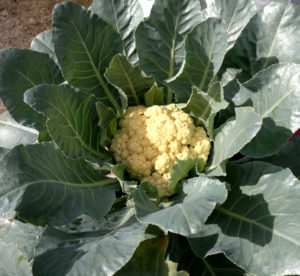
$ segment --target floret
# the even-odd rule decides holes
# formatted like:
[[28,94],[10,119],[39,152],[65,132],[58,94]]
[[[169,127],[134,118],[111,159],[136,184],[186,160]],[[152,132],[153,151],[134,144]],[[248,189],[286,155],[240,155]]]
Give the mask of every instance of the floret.
[[172,194],[168,187],[170,176],[171,167],[176,164],[176,159],[183,160],[190,158],[202,158],[206,163],[210,150],[210,141],[202,127],[196,127],[188,114],[176,108],[175,104],[171,104],[164,106],[153,106],[148,108],[141,106],[129,107],[126,112],[120,123],[121,128],[112,141],[111,148],[114,152],[116,161],[119,162],[126,160],[126,168],[132,178],[136,178],[142,181],[146,181],[156,186],[159,197],[168,196]]

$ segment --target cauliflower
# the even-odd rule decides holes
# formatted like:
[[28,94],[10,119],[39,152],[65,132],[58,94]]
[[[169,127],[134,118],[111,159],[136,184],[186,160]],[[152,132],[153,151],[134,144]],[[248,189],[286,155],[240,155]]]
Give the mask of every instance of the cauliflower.
[[110,147],[114,152],[116,161],[119,162],[126,160],[126,168],[132,178],[136,178],[142,181],[146,181],[156,186],[159,197],[168,196],[172,194],[168,187],[170,176],[171,167],[176,164],[176,159],[183,160],[190,158],[202,158],[206,163],[210,150],[210,141],[202,127],[196,127],[188,114],[176,108],[175,104],[163,106],[154,106],[147,108],[144,106],[139,106],[129,107],[120,121],[121,130],[115,136]]

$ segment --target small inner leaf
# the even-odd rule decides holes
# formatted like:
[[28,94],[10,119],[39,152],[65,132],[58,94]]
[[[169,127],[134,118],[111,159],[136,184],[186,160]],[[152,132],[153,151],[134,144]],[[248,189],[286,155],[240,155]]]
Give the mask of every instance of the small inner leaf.
[[128,105],[139,105],[143,103],[144,97],[145,92],[150,89],[154,82],[153,77],[146,77],[138,66],[132,66],[128,61],[125,56],[117,55],[112,59],[109,67],[106,69],[105,76],[108,82],[126,94],[128,101]]

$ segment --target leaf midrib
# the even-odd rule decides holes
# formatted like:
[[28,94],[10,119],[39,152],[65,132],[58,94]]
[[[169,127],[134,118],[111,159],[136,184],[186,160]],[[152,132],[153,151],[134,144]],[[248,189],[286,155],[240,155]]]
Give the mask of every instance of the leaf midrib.
[[[211,104],[213,103],[214,99],[211,97],[208,101],[208,103],[204,109],[203,110],[201,114],[200,115],[201,118],[206,118],[203,116],[207,116],[207,119],[204,120],[208,120],[209,118],[209,109],[213,110],[211,108]],[[203,98],[206,100],[208,99]],[[201,93],[200,95],[202,96]]]
[[[62,117],[66,120],[67,124],[71,129],[75,136],[83,147],[85,149],[90,152],[96,156],[97,156],[100,158],[106,158],[108,157],[104,154],[103,154],[92,148],[83,141],[81,137],[77,131],[74,128],[72,124],[62,111],[50,102],[47,103],[55,110],[60,113]],[[48,122],[53,120],[52,119],[51,117],[48,117],[48,119],[46,123],[48,129]],[[53,136],[53,135],[50,131],[50,135]],[[76,122],[76,118],[74,118],[75,120]],[[54,137],[51,138],[53,138],[56,140]]]
[[133,96],[138,106],[139,104],[140,106],[140,102],[135,89],[133,83],[132,84],[131,80],[126,72],[124,67],[123,66],[122,62],[120,62],[120,67],[127,80],[128,83]]
[[[233,153],[231,156],[227,156],[228,154],[228,150],[240,136],[242,132],[245,132],[248,128],[252,128],[255,124],[255,126],[260,122],[256,121],[255,122],[254,124],[247,124],[249,125],[245,128],[242,128],[234,137],[230,142],[229,144],[226,144],[226,150],[224,150],[220,153],[220,157],[217,160],[217,162],[213,160],[213,162],[211,166],[207,168],[207,171],[210,171],[216,168],[226,159],[229,158],[234,155]],[[236,118],[235,124],[233,120],[234,126],[232,127],[236,127],[236,126],[241,124],[239,120],[238,122]],[[217,134],[215,141],[219,135],[225,135],[223,131],[221,131],[221,132]],[[242,120],[244,119],[239,119]],[[260,123],[261,125],[261,120]],[[215,164],[213,163],[216,162]],[[254,112],[253,114],[255,114]],[[223,150],[223,147],[222,148]],[[225,158],[224,157],[225,155]]]
[[278,107],[281,103],[282,102],[289,96],[291,95],[293,91],[290,91],[288,92],[271,106],[263,115],[262,113],[262,118],[265,118],[274,111],[274,109]]
[[22,125],[10,122],[4,121],[3,122],[0,118],[0,124],[18,129],[34,134],[38,135],[38,131],[34,129],[26,127]]
[[230,21],[227,28],[227,33],[229,34],[230,29],[232,24],[233,24],[233,19],[236,13],[237,8],[236,10],[237,4],[237,2],[240,0],[236,0],[233,11],[232,15],[231,13]]
[[[276,37],[277,39],[277,34],[281,24],[282,19],[285,13],[287,5],[286,7],[285,5],[285,7],[282,14],[280,18],[280,20],[278,20],[278,24],[275,32],[273,41],[272,42],[271,46],[267,55],[265,56],[267,57],[263,65],[261,70],[262,70],[266,69],[268,61],[268,59],[270,56],[273,50],[275,43]],[[288,1],[287,2],[288,4]]]
[[208,59],[208,61],[204,69],[204,71],[203,76],[199,85],[198,86],[199,89],[202,90],[203,90],[203,87],[207,78],[208,72],[209,72],[209,68],[211,64],[212,58],[212,51],[215,43],[216,33],[215,33],[213,37],[213,38],[210,49]]
[[70,19],[70,22],[73,26],[83,46],[88,58],[93,70],[94,71],[97,78],[107,96],[112,104],[113,104],[114,108],[120,112],[121,115],[122,111],[122,110],[120,106],[114,98],[106,85],[103,79],[99,73],[95,64],[87,47],[77,27],[72,19]]
[[[179,18],[178,11],[177,9],[177,14],[175,22],[174,35],[172,41],[171,49],[170,54],[169,72],[168,77],[169,79],[173,77],[174,75],[174,70],[175,56],[175,52],[177,37],[178,24]],[[172,102],[173,94],[171,89],[169,86],[167,89],[167,104],[173,103]]]
[[[100,187],[105,186],[111,184],[118,183],[118,180],[116,179],[109,179],[98,181],[92,182],[88,184],[84,183],[73,183],[65,181],[56,180],[52,179],[43,179],[41,180],[34,181],[30,182],[27,182],[27,183],[10,190],[4,195],[6,197],[10,194],[21,189],[23,189],[32,185],[39,184],[58,184],[62,185],[67,186],[78,188],[89,188]],[[0,196],[0,197],[1,198],[3,195]]]
[[232,218],[234,218],[256,226],[271,233],[272,234],[274,234],[281,238],[285,239],[290,242],[298,246],[300,246],[300,243],[290,237],[289,237],[275,229],[271,229],[271,228],[263,224],[234,212],[231,210],[226,209],[220,206],[216,206],[215,209],[215,210],[228,216]]

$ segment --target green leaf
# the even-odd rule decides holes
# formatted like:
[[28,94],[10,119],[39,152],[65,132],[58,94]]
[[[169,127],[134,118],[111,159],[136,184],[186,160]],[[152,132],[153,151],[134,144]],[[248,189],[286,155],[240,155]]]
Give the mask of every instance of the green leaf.
[[115,191],[119,189],[115,179],[105,177],[99,170],[95,170],[90,164],[83,160],[74,160],[66,157],[51,143],[45,143],[26,146],[20,146],[16,147],[5,155],[1,160],[0,173],[0,212],[6,213],[7,218],[13,217],[15,209],[19,217],[36,224],[60,225],[68,222],[83,213],[85,213],[97,218],[104,216],[110,209],[115,198]]
[[168,204],[169,206],[164,207],[162,203],[158,206],[152,203],[141,187],[131,194],[134,200],[137,218],[144,223],[148,223],[156,225],[163,229],[163,230],[181,234],[182,235],[189,235],[200,230],[203,226],[207,218],[216,206],[216,203],[222,203],[226,199],[227,191],[223,183],[216,179],[210,179],[202,175],[198,177],[189,179],[183,182],[180,187],[179,194],[171,198]]
[[212,160],[207,169],[208,172],[218,167],[222,162],[222,161],[231,157],[237,153],[248,143],[255,137],[257,133],[260,129],[262,124],[262,120],[260,116],[256,113],[255,113],[253,108],[249,107],[238,107],[240,108],[235,108],[236,118],[232,120],[228,120],[218,131],[215,138],[213,151]]
[[163,105],[164,103],[164,93],[162,89],[160,88],[155,84],[144,94],[144,99],[146,107],[150,107],[154,105]]
[[285,127],[293,132],[298,130],[300,123],[299,114],[300,89],[298,85],[300,78],[300,65],[294,64],[277,64],[279,65],[274,65],[267,69],[257,74],[255,77],[244,84],[245,87],[254,92],[249,95],[252,101],[254,109],[264,118],[272,117],[277,126]]
[[268,117],[263,119],[262,126],[260,130],[250,143],[247,144],[241,151],[242,154],[253,158],[260,158],[273,155],[275,153],[285,144],[292,135],[292,132],[285,128],[277,126],[272,118]]
[[39,34],[32,40],[31,45],[31,49],[35,51],[52,55],[54,57],[55,57],[54,44],[53,46],[52,37],[52,30],[49,30],[42,32]]
[[85,8],[77,4],[67,1],[56,5],[53,13],[53,29],[52,33],[54,46],[56,55],[64,76],[70,85],[77,87],[86,92],[94,94],[103,101],[110,104],[122,115],[122,112],[119,101],[118,93],[110,86],[106,82],[103,75],[111,60],[115,55],[121,52],[121,40],[119,36],[112,26],[100,19],[97,15],[92,13]]
[[227,50],[231,49],[234,45],[240,34],[245,27],[256,11],[256,7],[254,1],[250,0],[225,0],[227,1],[219,0],[212,1],[208,1],[208,7],[203,11],[206,17],[219,17],[223,19],[226,24],[228,36],[228,41]]
[[252,77],[258,72],[265,69],[273,63],[284,62],[291,62],[300,63],[300,54],[297,46],[299,43],[300,31],[298,27],[300,23],[300,9],[288,1],[276,0],[269,4],[262,10],[257,12],[240,35],[234,47],[233,47],[225,61],[228,67],[233,67],[240,68],[244,71],[238,76],[241,81],[245,81]]
[[250,276],[250,274],[249,274],[228,260],[224,255],[224,254],[221,253],[216,255],[205,257],[207,258],[202,258],[201,260],[203,263],[203,271],[201,275],[204,276],[213,276],[217,275],[228,276]]
[[38,256],[35,259],[33,266],[33,272],[35,276],[46,275],[58,275],[62,276],[67,275],[104,275],[111,276],[129,261],[143,238],[144,232],[147,226],[137,222],[134,216],[134,209],[126,208],[111,214],[101,220],[97,230],[79,233],[69,233],[51,228],[46,231],[37,249]]
[[266,161],[278,166],[285,168],[289,168],[298,179],[300,179],[300,157],[299,159],[300,153],[300,136],[295,136],[292,141],[288,142],[278,153],[272,156],[263,159],[261,160]]
[[[247,164],[231,166],[228,170],[228,180],[231,185],[231,191],[227,200],[222,206],[215,207],[216,212],[208,221],[206,226],[198,233],[189,238],[190,244],[195,253],[200,256],[224,252],[229,259],[252,274],[259,275],[290,275],[299,274],[299,267],[298,262],[300,255],[300,235],[298,223],[300,217],[299,208],[296,207],[300,194],[300,183],[288,169],[277,168],[276,172],[270,173],[272,167],[269,163],[252,162]],[[260,176],[256,171],[260,169]]]
[[5,156],[3,155],[9,151],[7,148],[4,148],[0,147],[0,158],[1,160],[2,156]]
[[232,68],[228,68],[224,71],[226,72],[219,72],[222,73],[221,80],[222,86],[224,87],[232,81],[236,79],[237,74],[241,72],[242,70],[240,69]]
[[127,177],[125,175],[126,173],[125,168],[125,164],[123,161],[122,163],[115,165],[112,167],[111,172],[115,175],[119,182],[122,189],[123,193],[129,194],[137,188],[138,182],[133,180],[131,180]]
[[205,122],[209,119],[212,109],[211,105],[214,101],[214,99],[208,95],[209,94],[201,91],[199,91],[195,86],[194,88],[193,86],[191,95],[183,110],[193,116],[204,122]]
[[168,270],[169,270],[167,265],[165,262],[165,254],[168,244],[168,238],[165,236],[147,240],[142,242],[137,249],[134,254],[132,258],[121,270],[117,272],[114,276],[141,276],[139,275],[150,276],[156,275],[163,276],[169,276]]
[[104,20],[114,26],[115,30],[119,33],[122,39],[122,43],[124,55],[126,55],[130,62],[134,64],[138,62],[138,56],[136,52],[135,40],[134,33],[138,25],[143,19],[143,12],[139,3],[137,0],[125,0],[121,1],[117,0],[94,0],[90,8],[91,10]]
[[206,257],[207,258],[201,258],[195,255],[191,249],[185,237],[173,234],[169,234],[168,258],[178,263],[179,269],[185,270],[189,272],[191,276],[213,276],[217,275],[226,276],[246,276],[245,271],[244,271],[236,266],[225,257],[224,254],[218,254]]
[[113,137],[117,131],[117,118],[116,114],[113,109],[107,106],[101,102],[97,102],[96,104],[96,108],[98,115],[98,120],[99,118],[98,125],[99,129],[100,127],[100,135],[99,142],[101,146],[105,147],[109,147],[111,143],[111,141]]
[[234,106],[249,105],[248,102],[252,93],[252,91],[248,89],[244,86],[236,79],[234,77],[234,79],[227,83],[225,87],[224,88],[224,95],[227,101],[231,102]]
[[215,117],[220,111],[224,110],[228,107],[228,103],[224,98],[224,93],[223,88],[221,82],[215,82],[210,86],[208,91],[207,93],[213,100],[211,103],[211,107],[212,109],[209,117],[207,122],[206,123],[207,132],[210,138],[213,139],[215,138],[214,132],[215,124]]
[[300,90],[299,86],[300,76],[300,65],[294,64],[278,64],[272,66],[265,70],[255,75],[255,77],[244,84],[245,87],[254,92],[249,94],[253,106],[257,113],[261,115],[263,119],[266,119],[261,130],[253,141],[241,152],[247,156],[258,157],[263,157],[271,155],[277,152],[293,133],[298,130],[300,123],[300,119],[299,115],[300,109],[299,105],[300,99]]
[[[155,1],[148,20],[141,22],[136,31],[136,45],[140,61],[141,68],[149,75],[153,75],[156,80],[159,84],[163,83],[166,79],[173,77],[179,70],[184,59],[184,43],[187,33],[191,31],[200,21],[201,15],[201,8],[198,0],[183,0],[179,1],[165,0]],[[172,103],[172,91],[168,91],[167,103]]]
[[38,132],[35,130],[21,125],[16,122],[6,110],[4,113],[0,114],[0,147],[10,149],[17,145],[22,144],[26,144],[31,143],[37,140],[38,136]]
[[149,90],[154,83],[153,77],[146,77],[141,70],[139,66],[132,66],[128,61],[126,57],[121,55],[116,55],[112,60],[110,64],[109,68],[106,69],[105,76],[108,82],[122,92],[126,94],[128,101],[128,105],[138,105],[143,104],[144,96],[145,92]]
[[227,158],[226,160],[222,161],[216,168],[208,172],[206,172],[206,175],[209,177],[215,177],[226,176],[226,167],[228,162]]
[[40,130],[44,129],[44,122],[46,118],[33,110],[28,105],[23,102],[23,95],[25,91],[39,84],[60,84],[63,80],[59,68],[51,58],[46,54],[40,53],[25,49],[8,49],[0,51],[0,97],[9,112],[18,123]]
[[225,55],[227,43],[227,36],[226,27],[223,21],[217,18],[210,18],[198,25],[192,32],[188,34],[185,45],[186,59],[181,71],[172,79],[168,81],[168,86],[172,88],[175,92],[177,101],[182,102],[186,102],[190,96],[192,85],[203,91],[207,91],[212,80],[219,70],[223,61]]
[[165,262],[165,254],[167,249],[168,243],[168,237],[162,236],[143,241],[139,246],[131,259],[122,269],[117,272],[114,276],[120,276],[125,275],[138,276],[142,275],[149,276],[157,275],[158,276],[189,276],[188,272],[181,271],[177,271],[178,264],[170,261]]
[[18,248],[14,245],[5,243],[0,240],[0,275],[5,276],[17,275],[24,276],[32,276],[32,274],[30,266]]
[[169,190],[175,193],[177,192],[178,188],[178,182],[183,179],[187,177],[189,173],[192,169],[195,169],[196,173],[200,173],[203,169],[205,165],[203,159],[199,158],[189,158],[185,160],[177,160],[175,165],[171,167],[171,172],[170,179],[168,185]]
[[100,130],[97,126],[98,121],[98,117],[96,109],[96,98],[92,95],[88,95],[75,90],[74,88],[68,85],[62,85],[58,86],[54,85],[40,85],[28,90],[25,94],[24,100],[33,108],[45,115],[48,119],[46,123],[48,132],[53,140],[67,156],[74,158],[78,158],[82,157],[87,158],[99,158],[103,159],[108,158],[108,154],[101,149],[99,144]]
[[29,262],[33,259],[36,246],[44,230],[44,228],[25,223],[20,222],[16,220],[11,221],[0,218],[0,240],[8,244],[12,244],[16,245],[21,252],[25,259]]
[[228,102],[224,101],[224,95],[222,86],[220,82],[215,82],[209,89],[207,93],[200,91],[194,87],[192,89],[192,93],[184,109],[185,112],[198,119],[204,124],[208,132],[209,135],[213,140],[214,136],[214,119],[216,115],[220,110],[224,109],[228,106]]

